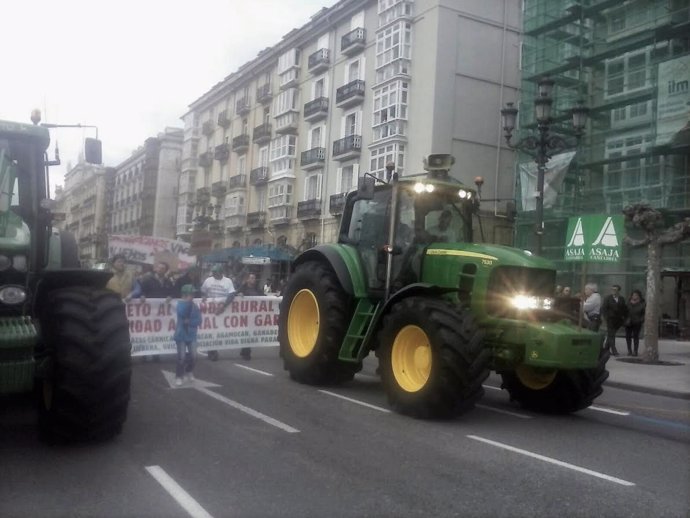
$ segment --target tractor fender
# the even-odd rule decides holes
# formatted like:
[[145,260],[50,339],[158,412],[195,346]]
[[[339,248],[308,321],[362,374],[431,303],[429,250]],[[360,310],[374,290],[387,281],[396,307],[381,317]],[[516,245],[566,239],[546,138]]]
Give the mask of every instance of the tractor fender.
[[365,279],[362,267],[355,249],[347,245],[319,245],[304,252],[297,257],[293,263],[292,268],[293,272],[298,265],[308,261],[316,261],[323,262],[329,265],[336,275],[340,284],[347,293],[357,298],[361,298],[367,296]]
[[454,288],[444,288],[433,284],[425,283],[414,283],[404,287],[393,294],[385,303],[377,315],[376,321],[371,323],[374,326],[378,326],[380,322],[396,303],[403,299],[414,296],[439,297],[444,294],[458,291]]

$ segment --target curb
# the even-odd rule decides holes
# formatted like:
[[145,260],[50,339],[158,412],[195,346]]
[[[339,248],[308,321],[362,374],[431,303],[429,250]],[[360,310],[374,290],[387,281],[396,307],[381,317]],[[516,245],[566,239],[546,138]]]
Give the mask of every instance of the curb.
[[657,388],[653,387],[648,387],[626,383],[607,380],[604,384],[604,386],[638,392],[668,397],[685,400],[690,400],[690,393]]

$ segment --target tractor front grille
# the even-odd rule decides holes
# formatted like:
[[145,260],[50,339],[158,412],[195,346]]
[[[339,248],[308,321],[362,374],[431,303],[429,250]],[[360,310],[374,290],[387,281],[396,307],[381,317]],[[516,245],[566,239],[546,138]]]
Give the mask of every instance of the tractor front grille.
[[548,269],[528,268],[516,266],[497,266],[491,274],[488,286],[486,304],[488,314],[501,318],[529,318],[542,320],[548,312],[541,310],[518,310],[513,307],[510,302],[512,298],[518,295],[541,297],[553,297],[556,272]]

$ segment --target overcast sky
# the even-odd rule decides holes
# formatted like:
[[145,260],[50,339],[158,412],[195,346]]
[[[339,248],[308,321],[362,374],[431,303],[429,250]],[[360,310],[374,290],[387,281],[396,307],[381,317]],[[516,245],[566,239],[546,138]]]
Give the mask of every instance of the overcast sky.
[[[0,74],[0,119],[28,122],[31,110],[38,106],[43,112],[43,122],[97,126],[103,145],[105,165],[115,166],[125,159],[149,136],[155,136],[167,126],[182,126],[181,118],[190,104],[264,48],[275,44],[292,29],[301,26],[323,7],[333,6],[337,0],[197,0],[190,2],[172,2],[168,0],[14,0],[3,5],[0,43],[2,68]],[[94,136],[92,130],[51,130],[51,159],[54,140],[58,140],[63,165],[51,171],[52,184],[62,184],[67,162],[76,163],[84,137]]]

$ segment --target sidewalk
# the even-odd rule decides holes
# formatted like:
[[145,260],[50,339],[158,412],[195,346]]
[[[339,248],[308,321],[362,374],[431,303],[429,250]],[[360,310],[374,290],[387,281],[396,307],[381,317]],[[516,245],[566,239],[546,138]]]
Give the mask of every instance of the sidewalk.
[[[627,358],[627,349],[624,338],[619,337],[616,341],[616,346],[621,356],[611,357],[607,364],[607,369],[610,374],[604,385],[624,389],[690,400],[690,341],[659,340],[659,356],[661,361],[678,363],[683,365],[661,365],[629,363],[618,360]],[[640,353],[644,349],[641,342],[640,347]]]

